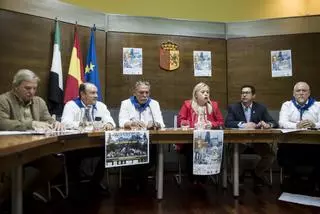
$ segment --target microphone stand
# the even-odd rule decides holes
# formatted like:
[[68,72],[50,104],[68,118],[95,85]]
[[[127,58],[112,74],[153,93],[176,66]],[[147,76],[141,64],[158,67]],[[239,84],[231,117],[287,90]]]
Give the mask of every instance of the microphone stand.
[[149,107],[152,118],[152,120],[153,130],[157,130],[158,128],[157,129],[156,124],[153,113],[151,109],[150,105],[147,107]]

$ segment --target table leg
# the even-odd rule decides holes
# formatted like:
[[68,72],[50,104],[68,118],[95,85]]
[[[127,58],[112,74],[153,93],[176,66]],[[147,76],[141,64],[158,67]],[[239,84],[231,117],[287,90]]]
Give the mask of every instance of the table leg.
[[234,144],[233,157],[234,165],[233,163],[234,173],[234,178],[233,176],[234,180],[233,187],[234,197],[238,197],[239,195],[239,157],[238,144]]
[[158,145],[158,156],[157,173],[157,199],[162,199],[163,197],[163,176],[164,160],[163,153],[163,145],[159,144]]
[[226,190],[227,186],[227,157],[228,159],[227,154],[227,144],[225,144],[223,148],[223,175],[222,173],[223,184],[222,182],[223,188],[225,188]]
[[12,205],[11,209],[13,214],[22,214],[23,212],[23,172],[22,165],[20,165],[12,169],[12,190],[11,188],[12,194]]

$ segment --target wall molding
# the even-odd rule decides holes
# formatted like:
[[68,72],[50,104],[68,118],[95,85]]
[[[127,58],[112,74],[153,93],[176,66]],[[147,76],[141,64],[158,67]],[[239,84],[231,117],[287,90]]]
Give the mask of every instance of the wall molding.
[[279,35],[320,32],[320,16],[313,16],[273,19],[231,23],[213,22],[194,21],[162,18],[129,16],[123,15],[107,14],[86,9],[56,0],[40,0],[36,1],[22,0],[0,0],[0,7],[2,9],[51,19],[58,18],[60,21],[68,23],[76,23],[83,26],[91,27],[95,24],[97,29],[106,31],[153,34],[166,35],[172,35],[198,37],[213,38],[220,38],[229,39],[243,37],[253,37],[262,36]]
[[156,34],[190,36],[196,37],[219,38],[225,38],[225,23],[202,22],[198,21],[179,20],[160,18],[127,16],[107,14],[93,11],[69,4],[56,0],[40,0],[36,1],[22,0],[0,0],[0,8],[11,11],[37,16],[52,19],[58,18],[60,21],[68,23],[76,23],[79,25],[91,27],[95,24],[97,29],[106,31]]
[[308,16],[304,17],[297,17],[276,19],[264,20],[252,21],[248,22],[226,23],[226,38],[252,37],[264,36],[279,35],[295,34],[308,33],[313,33],[320,32],[320,16]]

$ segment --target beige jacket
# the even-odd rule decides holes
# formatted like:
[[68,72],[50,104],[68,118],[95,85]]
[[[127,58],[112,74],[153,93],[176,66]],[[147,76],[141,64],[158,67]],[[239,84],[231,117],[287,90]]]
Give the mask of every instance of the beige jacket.
[[19,131],[28,130],[32,130],[32,121],[45,121],[51,123],[55,122],[49,113],[45,102],[42,98],[35,96],[32,101],[31,107],[31,111],[33,120],[27,121],[22,121],[23,116],[21,112],[21,106],[23,104],[14,93],[13,91],[9,91],[0,95],[0,130],[21,130]]

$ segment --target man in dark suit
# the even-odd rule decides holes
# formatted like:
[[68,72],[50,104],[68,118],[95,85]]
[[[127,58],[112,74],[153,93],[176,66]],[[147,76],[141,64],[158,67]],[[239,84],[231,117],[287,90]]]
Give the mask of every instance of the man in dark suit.
[[[228,106],[228,113],[225,122],[225,127],[229,128],[252,129],[265,129],[276,128],[278,125],[274,119],[270,116],[265,106],[253,101],[255,98],[255,88],[250,85],[245,85],[241,87],[241,102]],[[270,168],[274,160],[275,155],[270,145],[266,143],[256,143],[254,144],[246,144],[239,147],[240,153],[242,153],[247,147],[251,147],[257,154],[261,156],[261,159],[254,170],[253,175],[255,185],[261,186],[266,183],[264,177],[263,178],[264,171]]]

